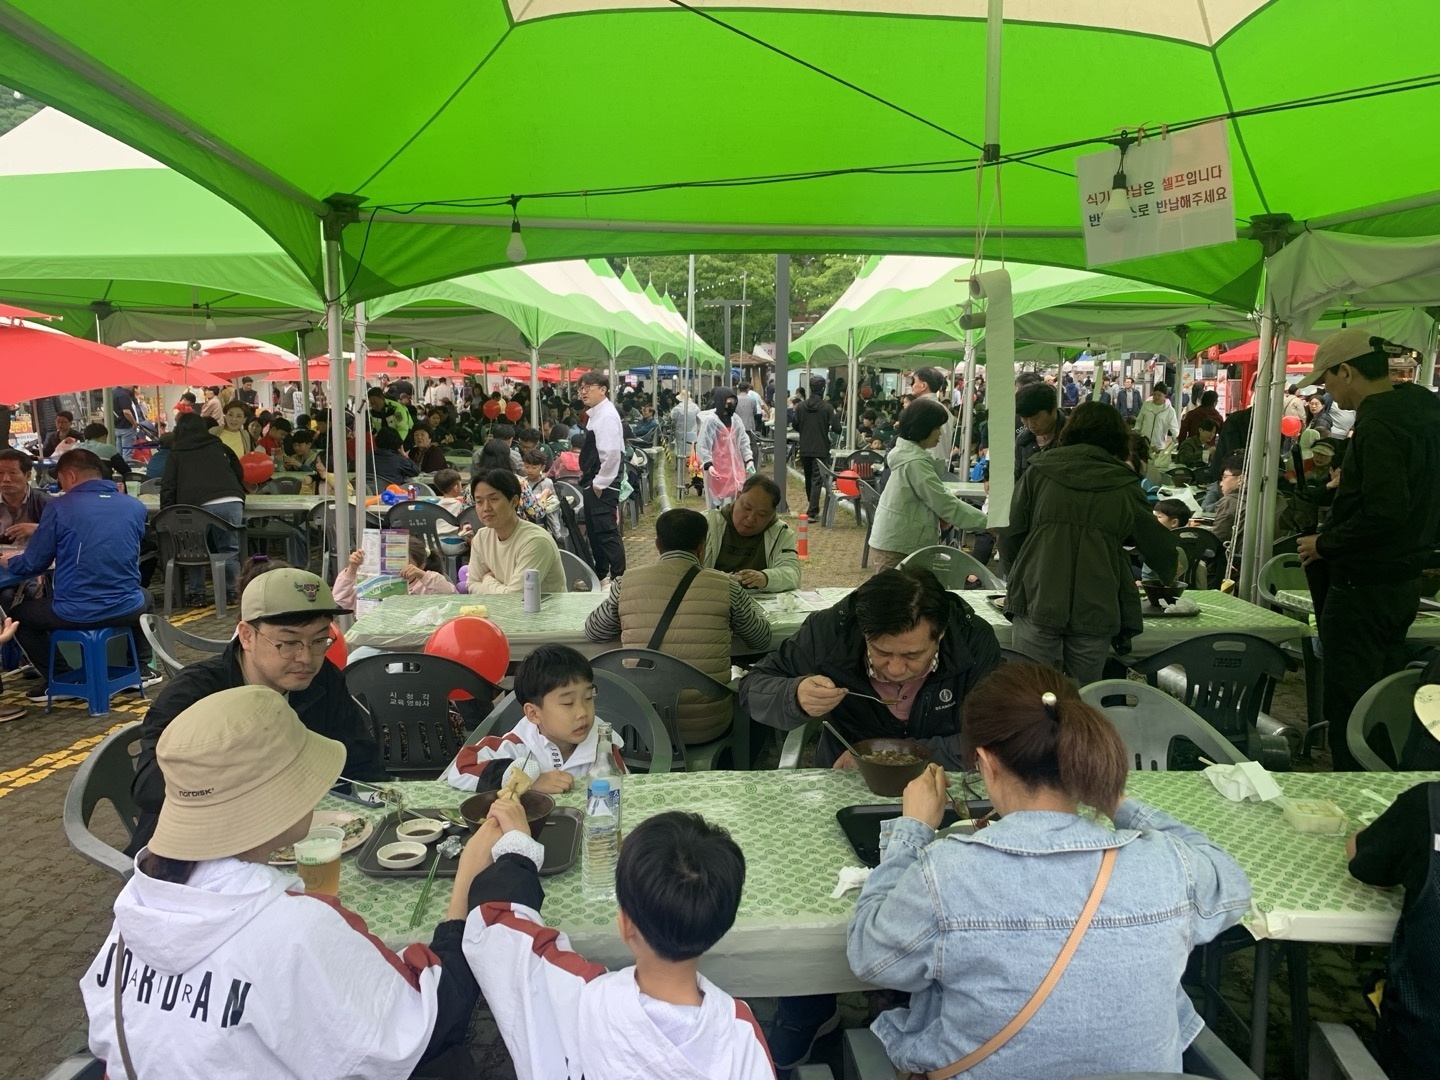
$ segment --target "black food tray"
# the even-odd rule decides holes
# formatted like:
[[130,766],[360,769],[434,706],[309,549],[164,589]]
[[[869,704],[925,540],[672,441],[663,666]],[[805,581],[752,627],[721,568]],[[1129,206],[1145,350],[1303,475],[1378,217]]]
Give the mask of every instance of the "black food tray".
[[[899,802],[881,804],[859,805],[842,808],[836,812],[836,819],[842,831],[863,864],[872,868],[878,865],[880,856],[879,841],[882,822],[901,816],[902,808]],[[972,818],[983,817],[994,809],[989,802],[981,800],[965,802]],[[962,820],[952,808],[946,808],[940,828],[944,829]]]
[[[581,845],[583,814],[579,809],[558,806],[548,817],[539,839],[545,851],[544,864],[539,872],[542,877],[565,872],[577,862]],[[377,825],[372,835],[356,856],[356,868],[366,875],[381,878],[426,878],[430,872],[435,844],[427,845],[431,853],[416,866],[404,869],[391,869],[379,865],[376,853],[381,846],[396,841],[397,815],[390,815]],[[441,857],[435,876],[454,878],[460,860]],[[433,808],[417,808],[406,812],[408,818],[417,815],[436,818],[442,818],[440,810]],[[467,836],[450,830],[436,844],[449,835]]]

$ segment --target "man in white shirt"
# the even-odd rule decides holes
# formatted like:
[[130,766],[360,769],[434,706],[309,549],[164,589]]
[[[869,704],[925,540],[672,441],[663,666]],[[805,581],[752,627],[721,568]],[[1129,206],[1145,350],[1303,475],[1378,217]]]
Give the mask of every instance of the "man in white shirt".
[[1179,422],[1174,408],[1167,399],[1167,387],[1162,383],[1156,383],[1151,396],[1140,408],[1134,430],[1148,440],[1152,451],[1157,453],[1167,447],[1171,440],[1179,432]]
[[599,371],[589,371],[579,379],[577,392],[588,413],[584,445],[580,453],[581,479],[579,485],[583,494],[586,526],[596,571],[601,579],[622,577],[626,567],[626,557],[619,529],[618,511],[624,452],[623,428],[618,412],[608,398],[608,377]]

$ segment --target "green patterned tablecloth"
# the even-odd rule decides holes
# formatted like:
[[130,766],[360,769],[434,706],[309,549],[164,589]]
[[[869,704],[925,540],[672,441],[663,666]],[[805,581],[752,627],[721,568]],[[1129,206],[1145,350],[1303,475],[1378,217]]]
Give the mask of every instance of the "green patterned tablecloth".
[[[1144,632],[1132,641],[1132,657],[1141,658],[1202,634],[1228,632],[1249,634],[1279,644],[1298,638],[1305,632],[1304,626],[1293,618],[1271,611],[1230,595],[1211,590],[1189,590],[1183,596],[1199,605],[1200,614],[1192,617],[1147,616],[1144,620]],[[975,590],[963,592],[963,597],[979,617],[991,625],[1002,647],[1010,647],[1013,627],[1001,611],[989,601],[998,594]]]
[[[384,650],[417,652],[440,622],[458,615],[462,606],[479,603],[487,606],[490,618],[508,635],[513,661],[525,657],[535,646],[549,642],[569,645],[590,657],[620,646],[618,642],[592,643],[583,633],[584,620],[602,600],[602,593],[585,592],[544,595],[541,611],[530,615],[523,611],[523,599],[520,593],[477,596],[404,596],[384,599],[378,608],[355,621],[345,638],[352,649],[366,646]],[[826,608],[850,593],[849,589],[830,588],[778,594],[755,594],[771,623],[774,646],[793,635],[810,612]],[[749,648],[737,641],[732,645],[735,656],[749,653]]]
[[[267,516],[294,514],[307,514],[316,506],[328,501],[323,496],[250,494],[245,497],[245,516],[249,518]],[[151,516],[159,512],[159,495],[146,494],[138,496]]]
[[984,482],[970,481],[947,481],[944,486],[949,493],[964,500],[978,503],[989,497]]
[[[733,994],[764,996],[839,991],[859,987],[844,958],[845,933],[857,893],[830,899],[840,868],[859,864],[835,821],[835,811],[849,805],[891,801],[872,796],[854,771],[799,770],[632,776],[625,781],[624,814],[629,826],[662,809],[691,809],[728,828],[747,856],[747,883],[736,925],[703,962],[705,973]],[[1343,837],[1302,835],[1289,828],[1276,806],[1227,802],[1200,773],[1133,773],[1129,792],[1203,831],[1235,856],[1250,876],[1256,901],[1245,925],[1259,938],[1380,944],[1389,941],[1400,909],[1400,894],[1356,883],[1346,872]],[[399,945],[429,934],[448,900],[448,883],[433,889],[421,931],[406,929],[423,880],[380,880],[360,874],[349,856],[342,862],[342,899],[388,944]],[[547,922],[565,930],[580,953],[607,966],[631,962],[614,929],[614,906],[585,901],[578,868],[545,880]],[[1440,774],[1276,774],[1276,780],[1290,796],[1333,798],[1358,826],[1363,814],[1383,809],[1362,790],[1366,788],[1389,800],[1406,788]],[[457,806],[463,795],[440,783],[406,784],[410,805]],[[355,805],[331,799],[324,808],[353,810]],[[582,805],[578,793],[559,797],[562,805]]]
[[459,615],[462,606],[482,604],[488,609],[488,617],[505,632],[510,644],[512,659],[521,659],[539,644],[556,643],[571,645],[593,654],[615,645],[592,646],[583,636],[584,621],[604,597],[600,592],[546,593],[538,613],[524,613],[522,593],[438,596],[406,596],[385,598],[377,608],[356,620],[345,637],[350,648],[367,647],[397,651],[421,651],[427,638],[443,622]]
[[[1407,640],[1428,642],[1440,640],[1440,612],[1429,610],[1422,610],[1417,615],[1407,633]],[[1314,608],[1312,597],[1308,591],[1294,590],[1278,590],[1274,595],[1274,602],[1290,611],[1312,617],[1313,622]]]

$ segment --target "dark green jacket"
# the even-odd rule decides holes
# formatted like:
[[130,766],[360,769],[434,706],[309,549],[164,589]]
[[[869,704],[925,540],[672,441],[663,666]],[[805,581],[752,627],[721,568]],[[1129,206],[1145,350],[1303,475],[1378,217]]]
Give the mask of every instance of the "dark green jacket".
[[1009,525],[1000,539],[1002,557],[1011,568],[1007,581],[1007,611],[1068,634],[1113,638],[1123,631],[1132,636],[1142,629],[1139,594],[1124,544],[1135,543],[1147,563],[1167,581],[1174,579],[1178,552],[1171,533],[1156,521],[1133,470],[1096,446],[1060,446],[1033,459],[1014,492]]

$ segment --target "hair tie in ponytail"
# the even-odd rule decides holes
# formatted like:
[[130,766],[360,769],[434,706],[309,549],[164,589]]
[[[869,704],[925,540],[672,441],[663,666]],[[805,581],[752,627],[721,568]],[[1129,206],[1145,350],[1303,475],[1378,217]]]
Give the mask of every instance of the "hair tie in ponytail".
[[1052,722],[1058,724],[1059,720],[1059,715],[1057,707],[1058,700],[1055,694],[1047,691],[1042,696],[1042,701],[1048,717]]

